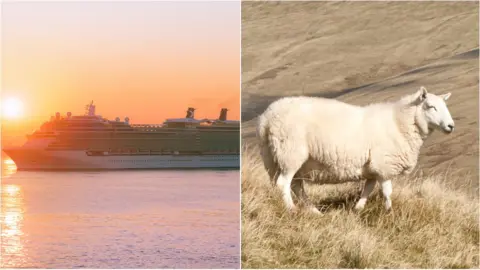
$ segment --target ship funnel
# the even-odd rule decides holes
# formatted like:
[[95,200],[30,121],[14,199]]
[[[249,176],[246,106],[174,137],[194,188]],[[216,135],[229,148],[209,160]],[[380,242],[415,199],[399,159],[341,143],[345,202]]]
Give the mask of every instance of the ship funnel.
[[119,122],[120,120],[119,116],[118,118],[117,116],[115,119],[116,122]]
[[194,114],[195,108],[191,107],[189,107],[187,111],[186,118],[189,118],[194,119]]
[[56,120],[60,120],[60,113],[58,112],[56,112],[55,117]]
[[71,112],[67,112],[67,118],[70,119],[72,114]]
[[93,105],[93,99],[92,102],[89,104],[85,106],[86,111],[85,114],[89,116],[95,116],[95,105]]
[[125,123],[128,124],[129,124],[129,119],[130,121],[129,117],[125,117]]
[[220,113],[219,120],[224,121],[228,120],[227,119],[227,113],[228,109],[226,108],[222,108]]

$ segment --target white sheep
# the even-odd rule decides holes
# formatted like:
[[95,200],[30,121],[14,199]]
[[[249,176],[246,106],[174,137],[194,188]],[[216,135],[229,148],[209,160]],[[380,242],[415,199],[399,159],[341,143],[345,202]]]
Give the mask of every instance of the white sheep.
[[450,93],[438,96],[430,93],[422,86],[416,93],[406,96],[395,102],[378,103],[360,107],[332,99],[309,97],[286,97],[273,102],[258,119],[257,134],[260,140],[262,159],[271,179],[282,192],[284,201],[289,210],[296,209],[290,193],[291,188],[296,196],[309,206],[314,212],[319,212],[308,200],[303,187],[304,180],[312,180],[320,184],[366,180],[361,197],[355,206],[356,210],[363,209],[369,195],[378,181],[385,199],[385,207],[387,211],[391,209],[392,177],[402,174],[409,174],[416,166],[421,146],[430,133],[436,128],[450,134],[454,129],[454,122],[446,105],[445,101],[449,99]]

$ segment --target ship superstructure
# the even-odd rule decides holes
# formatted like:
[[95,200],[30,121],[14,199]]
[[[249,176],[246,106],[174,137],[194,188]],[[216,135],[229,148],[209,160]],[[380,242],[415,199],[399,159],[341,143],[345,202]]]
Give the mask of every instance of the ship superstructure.
[[122,121],[118,117],[112,121],[97,115],[93,101],[86,106],[86,114],[74,116],[69,112],[63,117],[57,112],[49,121],[42,124],[40,128],[27,136],[28,140],[23,146],[3,149],[6,154],[11,157],[19,169],[105,169],[154,168],[239,168],[240,144],[240,121],[227,120],[227,108],[222,108],[218,119],[195,119],[195,108],[188,108],[185,118],[175,118],[167,119],[161,124],[131,124],[128,116]]

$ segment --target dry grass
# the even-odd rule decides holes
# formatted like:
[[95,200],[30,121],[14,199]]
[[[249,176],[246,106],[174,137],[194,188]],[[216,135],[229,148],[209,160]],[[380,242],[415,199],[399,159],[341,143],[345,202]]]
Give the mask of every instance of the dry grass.
[[357,213],[351,211],[362,187],[361,183],[352,183],[340,185],[307,186],[306,190],[310,197],[323,211],[321,216],[306,212],[289,213],[284,210],[280,193],[272,187],[256,149],[244,149],[242,155],[242,268],[479,268],[479,227],[478,196],[468,196],[465,192],[451,184],[466,179],[454,179],[445,175],[439,176],[399,178],[394,181],[394,191],[392,196],[394,212],[388,215],[383,209],[383,201],[377,186],[369,200],[364,211]]

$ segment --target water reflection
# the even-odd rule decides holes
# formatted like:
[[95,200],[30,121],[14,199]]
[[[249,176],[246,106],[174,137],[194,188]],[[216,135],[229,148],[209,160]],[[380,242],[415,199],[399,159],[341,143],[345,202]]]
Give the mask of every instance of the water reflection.
[[7,157],[3,158],[2,156],[3,161],[2,172],[2,178],[4,177],[6,178],[12,176],[17,170],[17,168],[13,160]]
[[10,267],[18,267],[26,264],[26,253],[23,244],[23,238],[24,234],[22,230],[24,219],[24,195],[20,186],[12,184],[5,184],[1,186],[1,211],[0,215],[1,235],[1,242],[0,265],[1,268]]

